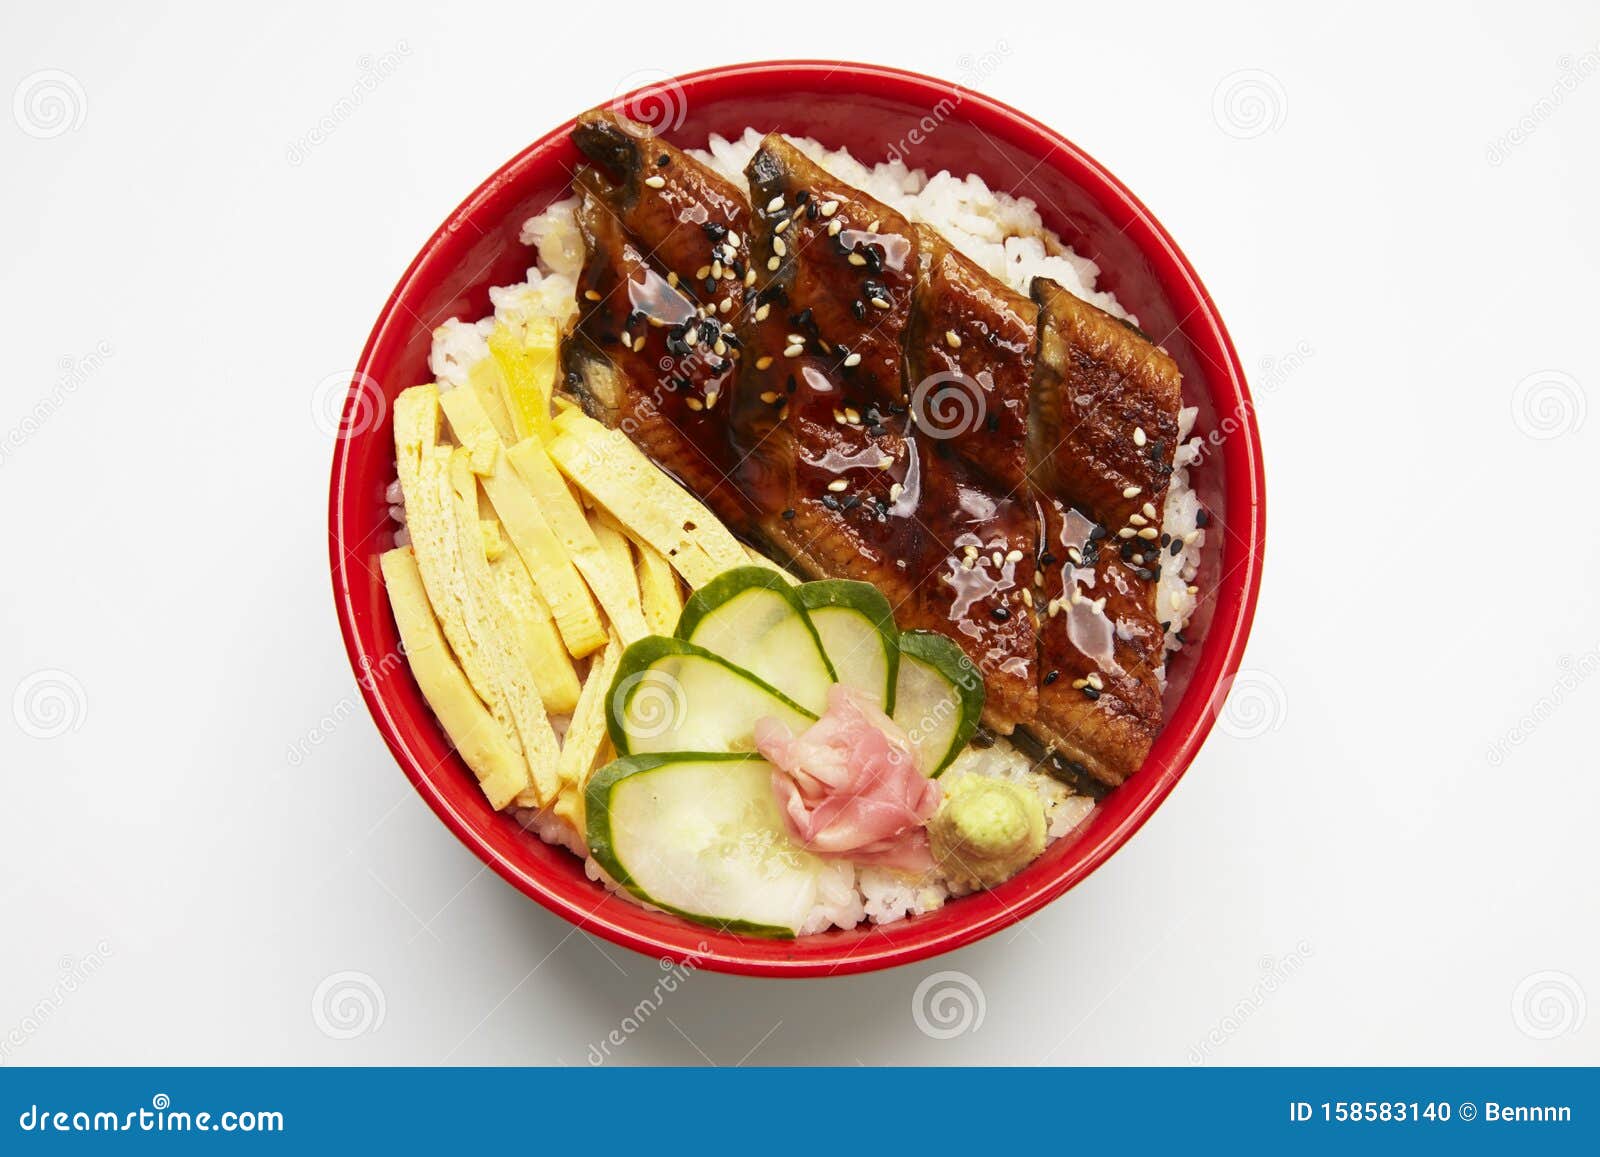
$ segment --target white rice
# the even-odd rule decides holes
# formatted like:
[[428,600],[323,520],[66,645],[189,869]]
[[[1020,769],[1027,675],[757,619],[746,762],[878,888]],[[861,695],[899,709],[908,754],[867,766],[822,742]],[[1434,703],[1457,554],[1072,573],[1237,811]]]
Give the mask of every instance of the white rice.
[[[1049,277],[1077,296],[1118,317],[1137,323],[1112,295],[1094,290],[1100,268],[1064,245],[1054,233],[1046,229],[1033,201],[994,191],[976,174],[958,178],[943,170],[930,178],[923,169],[910,169],[901,161],[883,162],[867,168],[845,150],[830,150],[811,138],[787,138],[805,154],[839,180],[864,191],[914,221],[934,228],[970,259],[1020,293],[1027,294],[1034,276]],[[731,141],[713,134],[706,150],[690,150],[690,155],[707,164],[749,194],[744,172],[760,143],[762,134],[749,127],[739,139]]]
[[[966,256],[1017,291],[1026,294],[1034,277],[1046,276],[1102,310],[1138,324],[1112,295],[1095,289],[1099,267],[1074,252],[1044,226],[1033,202],[991,190],[980,177],[910,170],[900,160],[865,167],[844,150],[828,150],[812,139],[795,139],[794,144],[836,177],[861,189],[915,221],[936,229]],[[520,240],[537,249],[537,260],[521,284],[490,289],[494,316],[473,322],[451,319],[435,330],[429,365],[443,389],[464,383],[473,364],[490,354],[485,340],[497,322],[515,328],[535,316],[571,317],[576,311],[576,283],[585,253],[574,216],[575,198],[557,203],[524,224]],[[958,891],[935,872],[920,876],[835,861],[821,877],[815,904],[800,933],[854,927],[865,921],[883,925],[938,909]],[[1201,438],[1190,438],[1197,411],[1186,407],[1179,416],[1179,446],[1163,512],[1162,531],[1183,543],[1179,556],[1166,555],[1157,591],[1158,618],[1167,624],[1166,646],[1169,653],[1182,647],[1176,636],[1189,621],[1197,604],[1192,588],[1206,535],[1196,524],[1200,505],[1190,485],[1188,468],[1199,459]],[[1095,803],[1041,771],[1010,743],[997,739],[991,746],[964,750],[941,779],[946,785],[966,775],[989,775],[1026,785],[1038,794],[1046,811],[1048,843],[1062,838],[1089,818]],[[619,890],[587,852],[580,833],[548,810],[517,809],[513,814],[527,830],[584,858],[587,876],[613,891]],[[746,190],[744,171],[761,138],[752,128],[735,141],[713,135],[706,149],[690,153]],[[394,518],[403,525],[404,511],[397,488],[388,496]]]

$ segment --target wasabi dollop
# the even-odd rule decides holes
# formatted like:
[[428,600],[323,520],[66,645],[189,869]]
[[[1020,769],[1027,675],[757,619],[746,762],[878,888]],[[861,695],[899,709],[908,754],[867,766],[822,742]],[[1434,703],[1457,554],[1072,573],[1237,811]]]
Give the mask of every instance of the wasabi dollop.
[[1008,781],[968,774],[948,785],[942,807],[928,824],[932,853],[950,884],[971,889],[994,887],[1017,873],[1044,850],[1046,826],[1043,803],[1033,791]]

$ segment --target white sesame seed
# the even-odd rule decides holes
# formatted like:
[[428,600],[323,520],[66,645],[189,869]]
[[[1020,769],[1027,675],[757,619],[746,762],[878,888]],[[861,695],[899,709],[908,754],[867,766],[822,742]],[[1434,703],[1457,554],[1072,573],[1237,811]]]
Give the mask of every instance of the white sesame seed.
[[958,350],[961,346],[961,337],[953,330],[947,330],[944,335],[944,339],[947,345]]
[[599,293],[593,290],[586,290],[584,294],[586,300],[593,302],[597,302],[601,300],[601,297]]
[[786,230],[790,223],[791,219],[790,218],[786,218],[777,223],[774,229],[774,234],[780,234]]
[[693,411],[700,411],[704,408],[703,404],[699,398],[691,396],[685,399],[685,404]]
[[878,465],[880,469],[887,469],[893,465],[894,459],[890,456],[885,456],[879,459]]
[[1086,681],[1088,685],[1098,691],[1103,690],[1104,686],[1102,678],[1096,673],[1091,672],[1087,677]]
[[1006,554],[1005,559],[1008,563],[1015,563],[1021,561],[1024,556],[1023,552],[1019,549],[1013,549]]
[[708,410],[714,407],[720,396],[720,392],[716,390],[709,390],[706,395],[705,404]]
[[998,568],[1002,566],[1004,562],[1004,557],[1000,551],[994,551],[991,556],[991,560],[994,566]]
[[1073,689],[1081,690],[1088,685],[1088,681],[1084,678],[1074,679],[1071,685]]
[[1136,446],[1142,447],[1146,445],[1147,437],[1142,427],[1135,427],[1133,434],[1133,440]]
[[644,348],[646,344],[646,335],[641,334],[633,343],[633,348],[635,352],[641,352]]
[[861,416],[858,410],[853,407],[844,407],[844,413],[848,424],[857,425],[861,423]]
[[724,314],[731,312],[732,306],[732,298],[724,298],[718,306],[718,312]]
[[755,363],[757,370],[764,370],[768,368],[772,365],[774,359],[770,356],[761,356]]
[[720,259],[714,261],[709,270],[710,277],[714,280],[720,280],[723,275],[723,266]]
[[1076,547],[1068,547],[1067,554],[1070,560],[1075,564],[1082,564],[1082,558],[1081,551]]
[[891,485],[889,492],[889,497],[891,502],[898,501],[904,490],[903,484],[896,482]]
[[820,207],[820,212],[824,218],[831,218],[837,210],[839,206],[838,200],[829,200],[822,203]]
[[1036,571],[1033,576],[1033,585],[1037,587],[1043,587],[1045,582],[1043,571]]
[[789,411],[789,404],[786,400],[780,408],[778,412],[778,420],[781,421],[785,419]]
[[766,212],[770,214],[776,212],[782,208],[784,204],[784,197],[780,194],[775,196],[766,204]]
[[695,276],[695,280],[702,281],[709,277],[711,272],[711,265],[703,265],[696,270]]
[[712,349],[714,354],[719,357],[725,356],[728,348],[725,342],[719,338],[713,345]]
[[848,482],[843,479],[838,479],[829,483],[827,487],[828,490],[835,493],[843,492],[848,487]]
[[741,243],[741,238],[738,233],[730,230],[726,235],[725,239],[727,244],[736,249]]
[[964,547],[964,554],[969,557],[974,557],[978,552],[978,547],[975,545],[969,544]]
[[1025,605],[1031,608],[1035,604],[1031,590],[1027,588],[1023,588],[1020,592],[1021,598]]
[[1122,527],[1117,533],[1119,538],[1130,539],[1136,534],[1135,529],[1131,527]]
[[1128,520],[1130,525],[1137,527],[1142,527],[1147,525],[1148,521],[1141,513],[1135,513],[1130,515]]
[[866,266],[866,260],[859,252],[851,252],[847,258],[848,263],[854,266]]
[[649,325],[654,328],[660,328],[664,326],[664,321],[660,318],[653,316],[647,316],[646,320]]
[[1200,530],[1192,530],[1183,535],[1182,541],[1186,545],[1190,545],[1199,537]]
[[762,304],[755,310],[754,317],[757,322],[762,322],[766,320],[770,313],[770,304]]
[[1047,612],[1049,616],[1053,618],[1060,613],[1061,607],[1059,600],[1051,599],[1047,606]]
[[860,364],[862,359],[860,353],[850,353],[844,360],[843,364],[847,367],[854,367]]
[[1122,494],[1123,498],[1130,499],[1137,496],[1141,491],[1140,486],[1129,486],[1123,489]]
[[881,220],[875,218],[869,223],[867,232],[874,233],[880,232]]
[[793,344],[786,347],[783,352],[785,357],[792,358],[799,356],[803,353],[804,349],[803,345],[799,344]]
[[874,297],[869,299],[871,304],[876,308],[883,310],[887,310],[891,308],[890,302],[882,298]]
[[775,271],[779,268],[780,260],[777,256],[772,256],[767,263],[767,267],[769,271]]
[[664,187],[666,182],[664,177],[657,175],[653,175],[646,178],[644,184],[653,189],[659,189]]
[[748,268],[745,274],[743,284],[747,287],[753,286],[756,280],[756,271],[752,268]]
[[829,225],[827,232],[830,237],[836,236],[842,231],[842,222],[838,220],[834,220]]
[[774,254],[781,258],[787,255],[787,247],[785,242],[779,237],[775,237],[772,246]]
[[1157,515],[1154,504],[1146,502],[1142,508],[1142,513],[1148,518],[1155,519]]
[[679,285],[679,277],[675,271],[669,271],[667,275],[667,280],[669,285],[675,288]]
[[1160,533],[1158,529],[1154,527],[1145,527],[1138,532],[1138,536],[1142,539],[1151,540],[1158,538]]
[[778,401],[779,396],[775,391],[764,391],[759,396],[761,401],[766,404],[773,404]]
[[806,339],[803,334],[789,333],[786,336],[788,344],[803,344]]

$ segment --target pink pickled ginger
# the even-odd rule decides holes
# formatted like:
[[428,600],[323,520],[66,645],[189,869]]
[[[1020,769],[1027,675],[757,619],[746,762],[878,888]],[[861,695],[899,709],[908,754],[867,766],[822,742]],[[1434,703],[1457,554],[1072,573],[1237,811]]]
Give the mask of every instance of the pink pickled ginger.
[[924,825],[939,807],[942,795],[937,783],[921,775],[908,736],[889,718],[846,686],[836,684],[829,689],[826,712],[797,737],[781,721],[767,716],[757,721],[754,731],[756,748],[774,766],[773,787],[790,831],[797,841],[815,854],[910,871],[924,871],[934,866]]

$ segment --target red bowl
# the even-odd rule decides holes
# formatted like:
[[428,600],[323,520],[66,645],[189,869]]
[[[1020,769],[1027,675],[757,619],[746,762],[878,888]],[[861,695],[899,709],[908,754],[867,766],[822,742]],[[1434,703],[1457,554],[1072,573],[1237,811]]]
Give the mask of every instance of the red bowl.
[[1146,208],[1110,173],[1054,131],[1020,112],[954,84],[884,67],[825,61],[785,61],[718,68],[652,84],[625,98],[627,110],[684,146],[702,146],[712,132],[735,136],[747,125],[811,136],[869,162],[898,152],[914,167],[978,173],[994,188],[1035,200],[1047,226],[1102,268],[1100,287],[1112,291],[1183,370],[1186,404],[1201,407],[1197,432],[1210,435],[1205,461],[1192,480],[1215,520],[1201,577],[1202,609],[1191,632],[1199,640],[1174,662],[1167,699],[1168,720],[1142,770],[1102,801],[1086,824],[1000,889],[950,902],[939,911],[890,925],[831,932],[786,942],[728,935],[610,897],[586,878],[579,860],[524,831],[513,819],[493,812],[427,707],[403,662],[376,559],[393,541],[383,492],[395,477],[388,404],[403,388],[427,380],[431,330],[449,317],[476,318],[489,313],[488,287],[520,281],[532,260],[517,238],[521,222],[564,194],[579,153],[569,139],[570,120],[538,140],[487,178],[429,239],[395,288],[369,337],[347,399],[332,469],[329,534],[334,593],[347,649],[371,713],[409,780],[452,831],[496,872],[545,907],[611,941],[655,956],[694,960],[701,967],[754,975],[805,976],[854,973],[916,961],[969,944],[1029,915],[1086,877],[1127,841],[1172,789],[1205,739],[1243,651],[1259,587],[1264,531],[1264,487],[1257,430],[1242,368],[1214,304],[1184,255]]

